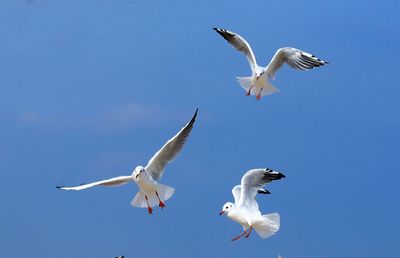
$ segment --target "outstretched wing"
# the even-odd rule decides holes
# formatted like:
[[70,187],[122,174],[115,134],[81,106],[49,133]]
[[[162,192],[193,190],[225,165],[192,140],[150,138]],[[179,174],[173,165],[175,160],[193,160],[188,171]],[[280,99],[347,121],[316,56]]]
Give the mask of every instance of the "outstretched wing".
[[291,67],[295,69],[304,70],[308,70],[312,69],[316,67],[324,66],[324,65],[329,63],[318,58],[313,55],[298,49],[289,47],[287,47],[278,49],[274,56],[268,65],[266,69],[268,74],[271,78],[274,78],[276,72],[285,62]]
[[274,180],[278,180],[285,177],[282,173],[273,170],[268,168],[264,169],[253,169],[246,172],[241,181],[241,189],[240,198],[238,204],[238,206],[246,207],[249,211],[255,212],[259,212],[257,203],[255,197],[258,191],[259,190],[268,183]]
[[95,182],[86,184],[82,184],[78,186],[69,187],[67,186],[55,186],[59,189],[64,190],[81,190],[89,188],[100,185],[105,186],[116,186],[125,184],[131,180],[132,180],[132,176],[131,175],[129,176],[121,176],[108,179]]
[[256,65],[256,59],[252,50],[249,44],[244,38],[237,34],[233,32],[224,29],[212,28],[218,33],[225,39],[236,49],[244,54],[248,60],[250,64],[253,73]]
[[196,111],[192,118],[172,139],[168,140],[166,144],[151,158],[147,165],[145,169],[147,173],[151,175],[151,177],[157,181],[160,179],[163,174],[164,169],[165,165],[176,157],[179,153],[183,147],[193,127],[197,114],[198,110],[196,108]]

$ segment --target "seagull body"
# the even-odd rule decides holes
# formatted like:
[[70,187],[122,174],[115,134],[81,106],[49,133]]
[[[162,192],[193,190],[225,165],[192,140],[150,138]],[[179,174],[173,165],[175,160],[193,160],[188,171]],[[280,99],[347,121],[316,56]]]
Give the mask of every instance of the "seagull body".
[[135,196],[131,203],[133,207],[147,208],[149,213],[152,214],[152,208],[158,204],[159,207],[164,208],[166,203],[163,203],[172,196],[175,190],[174,188],[158,183],[162,176],[166,165],[177,156],[183,147],[192,129],[197,115],[197,109],[189,123],[186,124],[174,137],[167,141],[163,147],[151,158],[146,167],[141,166],[137,166],[131,175],[127,176],[121,176],[95,182],[72,187],[58,186],[56,187],[62,190],[81,190],[100,185],[105,186],[112,186],[123,185],[133,180],[138,185],[139,191]]
[[278,213],[274,213],[262,215],[259,209],[257,201],[255,199],[257,192],[266,184],[274,180],[278,180],[285,177],[282,173],[266,168],[261,169],[253,169],[246,172],[241,181],[241,185],[237,185],[231,190],[234,197],[235,203],[229,202],[225,203],[221,212],[220,215],[225,214],[232,220],[240,224],[243,228],[244,232],[240,235],[232,239],[232,241],[238,240],[243,236],[248,238],[253,228],[259,234],[261,238],[266,238],[274,234],[279,230],[280,224],[280,217]]
[[275,79],[275,74],[284,63],[286,63],[291,67],[295,69],[307,71],[316,67],[323,66],[328,63],[308,53],[298,49],[290,47],[286,47],[278,49],[269,64],[265,67],[260,66],[258,65],[254,54],[248,42],[241,36],[233,32],[223,29],[214,28],[214,30],[230,43],[233,47],[244,54],[248,60],[250,64],[252,72],[252,77],[236,77],[241,87],[246,90],[246,96],[255,95],[258,101],[263,96],[272,94],[280,90],[273,85],[269,81]]

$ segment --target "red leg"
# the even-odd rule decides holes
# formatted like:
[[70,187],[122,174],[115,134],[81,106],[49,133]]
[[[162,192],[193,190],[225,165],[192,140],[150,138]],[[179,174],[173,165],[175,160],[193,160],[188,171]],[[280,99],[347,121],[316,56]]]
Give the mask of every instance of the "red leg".
[[231,241],[235,241],[239,239],[246,234],[246,230],[244,230],[244,232],[240,235],[232,239]]
[[259,92],[256,96],[256,99],[259,100],[260,100],[261,97],[261,93],[263,89],[262,87]]
[[249,231],[245,237],[246,238],[248,238],[249,237],[251,232],[252,232],[252,226],[250,226],[250,230]]
[[159,201],[159,207],[163,208],[167,206],[161,201],[161,200],[159,196],[157,191],[155,191],[156,193],[156,195]]
[[148,213],[151,214],[152,214],[153,209],[151,208],[148,202],[148,199],[146,195],[145,196],[146,201],[148,208]]
[[246,93],[246,96],[249,96],[254,85],[251,85],[251,86]]

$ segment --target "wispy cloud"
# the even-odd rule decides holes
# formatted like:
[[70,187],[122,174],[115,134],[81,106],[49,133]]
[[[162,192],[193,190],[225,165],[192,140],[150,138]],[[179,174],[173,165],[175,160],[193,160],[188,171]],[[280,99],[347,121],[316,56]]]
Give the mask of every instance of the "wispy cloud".
[[181,117],[183,118],[184,114],[183,111],[163,108],[156,106],[145,105],[138,103],[127,103],[122,105],[110,108],[106,110],[91,114],[85,115],[75,113],[66,115],[58,115],[42,113],[35,111],[28,111],[20,113],[17,117],[16,121],[18,126],[23,127],[32,127],[45,130],[69,130],[82,130],[93,131],[101,133],[118,132],[138,128],[143,128],[154,127],[166,122],[171,122],[177,120]]
[[[107,126],[108,128],[121,129],[126,129],[136,127],[141,127],[146,126],[157,123],[158,120],[165,120],[166,111],[158,107],[154,106],[145,106],[141,104],[128,103],[124,105],[116,107],[102,114],[93,121],[94,125]],[[171,118],[174,115],[170,114]]]
[[29,125],[30,124],[36,124],[40,123],[41,118],[39,114],[33,111],[27,111],[29,112],[24,112],[20,114],[19,115],[17,118],[17,122],[21,124]]

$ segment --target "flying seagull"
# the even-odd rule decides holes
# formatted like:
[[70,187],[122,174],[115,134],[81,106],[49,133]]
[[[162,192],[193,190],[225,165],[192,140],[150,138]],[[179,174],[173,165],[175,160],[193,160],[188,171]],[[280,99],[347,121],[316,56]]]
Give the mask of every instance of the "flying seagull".
[[286,47],[278,49],[267,67],[262,67],[257,64],[255,56],[248,42],[241,36],[233,32],[224,29],[212,28],[232,45],[236,49],[244,54],[248,60],[250,64],[252,72],[252,77],[237,77],[237,79],[242,88],[246,90],[246,96],[255,95],[258,101],[263,96],[272,94],[280,90],[269,82],[270,79],[274,79],[275,74],[284,63],[288,64],[292,68],[305,71],[328,64],[328,62],[321,60],[313,55],[298,49],[290,47]]
[[163,147],[151,158],[146,167],[141,166],[137,166],[131,175],[125,176],[121,176],[86,184],[82,184],[78,186],[69,187],[63,186],[58,186],[56,187],[62,190],[81,190],[100,185],[105,186],[115,186],[125,184],[133,180],[138,186],[140,190],[139,191],[131,202],[132,207],[136,207],[147,208],[149,214],[152,214],[153,209],[151,208],[158,204],[159,207],[164,208],[166,203],[163,203],[172,196],[175,190],[174,188],[158,183],[162,176],[166,165],[177,156],[182,149],[194,125],[198,110],[197,109],[192,118],[174,137],[167,141]]
[[273,180],[277,180],[286,177],[281,173],[268,168],[260,168],[258,169],[251,169],[245,173],[241,180],[241,185],[233,187],[232,192],[235,203],[228,202],[224,204],[220,215],[226,214],[230,219],[242,225],[244,232],[238,236],[232,239],[232,241],[238,240],[243,236],[248,239],[253,228],[259,234],[261,238],[266,238],[273,235],[279,230],[280,224],[280,217],[278,213],[274,213],[262,215],[260,211],[255,197],[260,188]]

